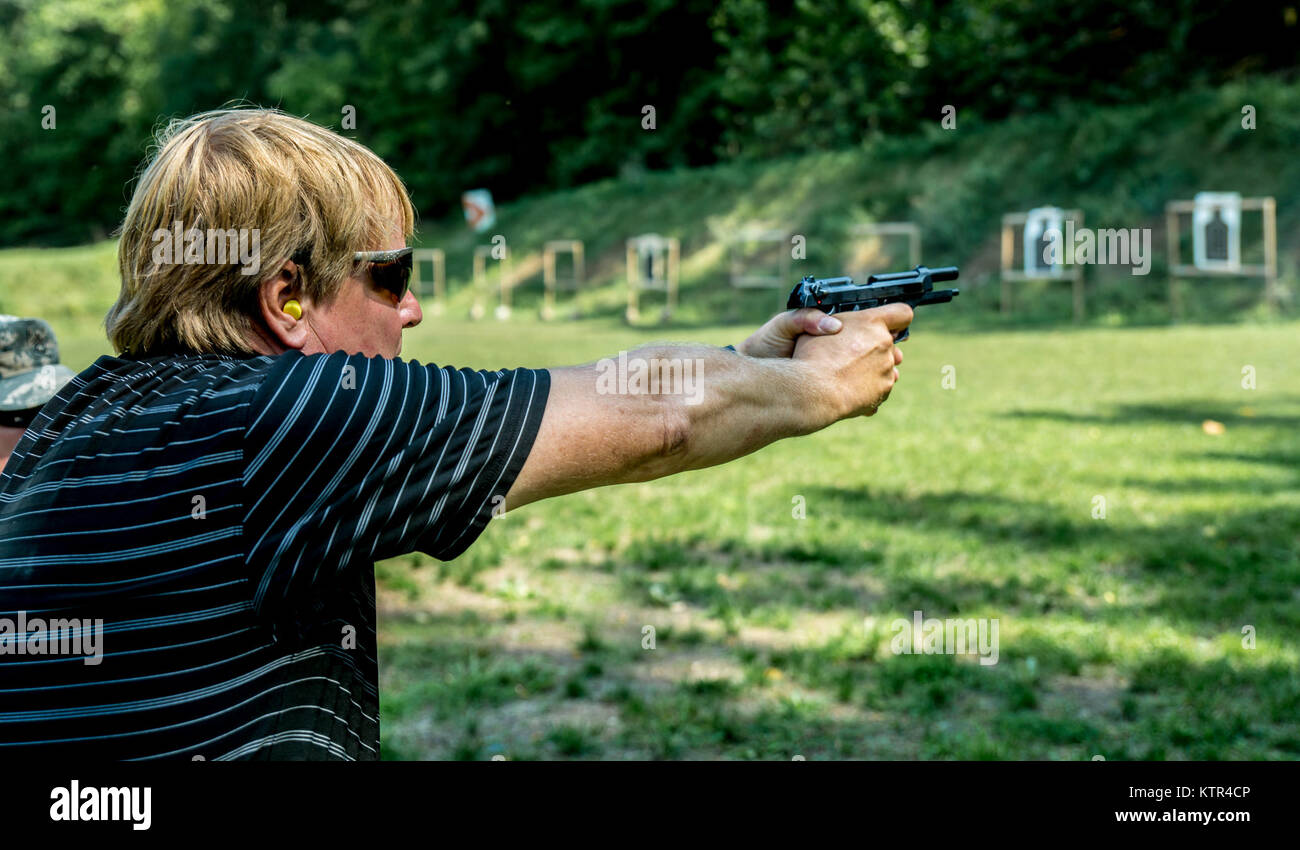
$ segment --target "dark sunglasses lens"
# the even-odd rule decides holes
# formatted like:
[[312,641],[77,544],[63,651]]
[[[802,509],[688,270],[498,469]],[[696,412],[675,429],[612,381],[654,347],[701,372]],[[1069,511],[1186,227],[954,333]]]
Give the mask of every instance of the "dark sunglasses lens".
[[408,288],[413,266],[412,257],[408,255],[398,260],[385,263],[375,263],[371,265],[371,274],[376,285],[391,293],[400,300],[404,297]]

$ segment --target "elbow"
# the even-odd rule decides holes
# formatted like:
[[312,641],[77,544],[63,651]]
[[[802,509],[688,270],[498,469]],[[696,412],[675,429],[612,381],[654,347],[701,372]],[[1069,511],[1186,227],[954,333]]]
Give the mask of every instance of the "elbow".
[[661,438],[657,457],[668,461],[687,457],[689,452],[692,421],[687,406],[679,398],[674,398],[666,403],[661,403],[663,410],[660,417],[661,423],[660,429]]
[[650,425],[645,434],[645,441],[640,460],[630,478],[635,481],[648,481],[671,475],[689,468],[692,442],[692,424],[689,409],[680,399],[669,397],[654,400],[653,409],[644,419]]

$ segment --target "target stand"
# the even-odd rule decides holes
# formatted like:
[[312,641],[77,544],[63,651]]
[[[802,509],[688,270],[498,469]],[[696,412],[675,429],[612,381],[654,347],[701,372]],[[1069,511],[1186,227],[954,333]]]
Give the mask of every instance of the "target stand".
[[678,279],[680,263],[680,243],[678,238],[661,236],[657,234],[644,234],[627,240],[626,245],[628,301],[625,317],[628,323],[636,323],[640,317],[639,305],[640,291],[645,290],[666,292],[666,301],[661,316],[661,321],[668,322],[676,306],[678,290]]
[[[470,311],[470,318],[474,320],[482,319],[485,315],[484,296],[488,291],[488,281],[487,262],[496,246],[492,245],[480,245],[475,247],[473,259],[473,272],[474,302]],[[508,250],[497,263],[497,275],[499,295],[499,302],[493,313],[499,321],[510,317],[510,288],[507,284],[510,265]]]
[[[1001,312],[1006,316],[1012,312],[1011,282],[1016,281],[1049,280],[1070,280],[1072,285],[1073,319],[1081,322],[1085,314],[1085,300],[1083,270],[1081,265],[1074,263],[1074,245],[1066,244],[1064,226],[1066,221],[1072,221],[1077,229],[1083,226],[1084,217],[1082,210],[1041,207],[1025,212],[1013,212],[1002,216],[1001,239]],[[1045,261],[1043,249],[1049,242],[1046,235],[1052,229],[1060,230],[1064,257],[1064,263],[1053,264]],[[1021,245],[1022,265],[1015,264],[1017,242]]]
[[[785,228],[767,229],[760,226],[749,226],[729,235],[726,240],[729,269],[729,282],[732,288],[752,290],[760,289],[777,290],[780,297],[780,307],[784,309],[785,297],[794,283],[790,280],[791,253],[790,248],[791,232]],[[739,299],[732,299],[732,319],[737,318],[740,306]]]
[[[445,252],[440,249],[418,249],[413,252],[413,266],[412,287],[418,300],[430,296],[429,309],[432,315],[441,315],[445,308],[446,292],[446,265]],[[427,282],[423,274],[424,263],[430,264],[431,274]]]
[[[556,312],[556,290],[572,291],[573,295],[571,319],[580,319],[579,296],[585,279],[584,243],[580,240],[554,240],[544,243],[543,261],[544,299],[540,317],[545,321],[553,320]],[[561,253],[570,253],[574,267],[572,277],[563,280],[557,279],[557,256]]]
[[[1189,200],[1168,201],[1166,205],[1166,236],[1169,255],[1169,295],[1171,314],[1176,321],[1182,316],[1181,279],[1191,277],[1258,277],[1263,279],[1265,301],[1274,311],[1279,307],[1280,295],[1277,284],[1277,243],[1276,202],[1273,197],[1242,197],[1235,193],[1216,193],[1204,192]],[[1244,212],[1257,212],[1261,214],[1263,263],[1247,264],[1241,263],[1241,225]],[[1191,265],[1183,264],[1180,257],[1181,219],[1189,215],[1192,221],[1193,261]]]

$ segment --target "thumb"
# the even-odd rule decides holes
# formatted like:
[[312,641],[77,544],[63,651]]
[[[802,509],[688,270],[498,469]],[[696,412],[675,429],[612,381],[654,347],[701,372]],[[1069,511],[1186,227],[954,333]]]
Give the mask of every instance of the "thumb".
[[872,309],[890,331],[901,331],[909,326],[913,318],[913,309],[906,303],[896,302]]
[[832,334],[838,332],[842,326],[842,321],[815,308],[801,308],[780,314],[780,323],[778,329],[784,337],[794,338],[801,334],[816,335]]

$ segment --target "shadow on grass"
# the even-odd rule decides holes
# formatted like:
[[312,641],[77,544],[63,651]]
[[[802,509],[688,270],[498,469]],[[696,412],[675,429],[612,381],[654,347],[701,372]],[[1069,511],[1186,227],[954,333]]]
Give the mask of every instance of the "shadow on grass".
[[[1035,419],[1082,424],[1112,425],[1153,424],[1200,424],[1206,420],[1216,420],[1228,426],[1261,426],[1291,429],[1300,429],[1300,415],[1248,415],[1240,412],[1251,407],[1245,404],[1229,405],[1222,402],[1202,400],[1188,400],[1157,404],[1124,404],[1115,406],[1110,414],[1081,414],[1058,410],[1022,410],[1009,412],[1004,415],[1014,418]],[[1270,405],[1289,400],[1269,397]]]
[[1217,452],[1208,452],[1201,456],[1207,459],[1272,465],[1276,465],[1300,474],[1300,451],[1269,451],[1255,454]]
[[1163,478],[1159,479],[1126,478],[1117,483],[1126,488],[1138,488],[1157,493],[1202,494],[1222,493],[1228,490],[1233,490],[1252,494],[1267,495],[1300,491],[1300,472],[1290,480],[1264,482],[1256,480],[1225,479],[1206,477],[1185,477],[1174,479]]
[[[855,628],[811,646],[771,647],[693,633],[688,641],[667,635],[653,654],[637,645],[583,638],[596,648],[577,656],[560,648],[533,649],[501,645],[500,622],[462,613],[448,616],[386,615],[384,629],[401,633],[403,643],[382,647],[385,722],[394,721],[385,755],[487,758],[502,741],[513,758],[609,757],[615,753],[650,758],[960,758],[1132,758],[1277,758],[1300,752],[1300,679],[1285,664],[1251,665],[1236,653],[1205,662],[1189,647],[1163,647],[1116,656],[1105,639],[1077,644],[1036,631],[1003,643],[996,666],[948,655],[894,655],[879,638],[890,633],[884,623],[869,637]],[[1012,500],[996,499],[996,509],[1036,513],[1031,526],[1053,530],[1033,545],[1044,550],[1078,545],[1100,533],[1102,545],[1129,557],[1177,558],[1187,548],[1195,575],[1130,566],[1131,578],[1152,596],[1137,604],[1106,606],[1106,616],[1140,628],[1149,618],[1177,624],[1202,635],[1235,627],[1247,611],[1264,640],[1280,641],[1297,628],[1292,593],[1300,576],[1294,548],[1254,570],[1207,568],[1199,516],[1182,516],[1175,527],[1151,530],[1099,528]],[[745,561],[742,571],[759,576],[748,589],[719,588],[715,581],[719,551],[697,541],[683,546],[677,567],[662,544],[653,551],[662,571],[683,571],[684,583],[672,587],[691,602],[731,605],[814,601],[796,593],[821,573],[829,589],[864,570],[844,553],[834,565],[784,559]],[[968,606],[994,604],[1009,616],[1035,617],[1044,599],[1069,606],[1062,578],[1042,575],[1012,582],[974,575],[933,578],[889,571],[887,555],[873,565],[886,585],[881,599],[890,610],[920,609],[956,615]],[[1000,521],[987,526],[978,511],[982,496],[963,492],[908,499],[895,493],[827,489],[821,497],[847,500],[841,509],[880,521],[944,523],[960,504],[968,512],[963,533],[1005,539],[1008,527]],[[743,683],[684,681],[647,691],[638,684],[638,662],[668,658],[677,652],[727,652],[739,663]],[[1218,520],[1223,534],[1235,539],[1224,557],[1245,557],[1277,543],[1276,531],[1300,532],[1300,521],[1276,511],[1251,511]],[[576,696],[617,712],[622,730],[612,736],[574,728],[562,711]],[[1113,665],[1117,676],[1088,680],[1092,664]],[[504,726],[527,717],[533,743]],[[646,571],[630,559],[619,570],[634,576]],[[798,582],[780,582],[782,572],[802,573]],[[1260,599],[1272,599],[1273,612],[1258,611]],[[503,710],[528,700],[528,711]]]
[[[813,493],[846,516],[859,516],[864,523],[908,524],[966,538],[972,546],[1000,545],[1102,564],[1118,570],[1142,591],[1154,594],[1155,600],[1141,609],[1148,614],[1170,613],[1206,626],[1257,608],[1261,604],[1292,601],[1294,589],[1300,582],[1300,512],[1288,506],[1230,510],[1183,511],[1157,526],[1140,525],[1116,520],[1094,520],[1085,508],[1067,515],[1051,504],[1011,500],[1006,497],[958,491],[909,497],[904,493],[848,488],[824,488]],[[952,582],[947,595],[959,598],[980,590],[979,583],[968,587],[959,579]]]
[[[619,554],[621,583],[630,603],[669,605],[678,600],[719,612],[747,615],[758,609],[956,610],[989,606],[1036,615],[1057,611],[1086,616],[1162,618],[1203,634],[1261,619],[1300,626],[1300,610],[1293,603],[1300,582],[1300,512],[1287,505],[1234,509],[1186,510],[1154,525],[1137,523],[1117,504],[1108,520],[1094,520],[1087,504],[1067,514],[1057,505],[965,490],[912,495],[900,491],[859,487],[817,487],[807,493],[825,512],[848,519],[847,525],[861,530],[850,539],[797,543],[744,544],[737,541],[661,541],[633,544]],[[1071,575],[1093,571],[1124,579],[1134,601],[1101,609],[1067,592]],[[947,569],[938,579],[924,560],[953,562],[967,552],[981,552],[983,562],[997,563],[1000,551],[1022,563],[1027,552],[1033,565],[1024,576],[985,566],[977,570]],[[890,542],[890,531],[900,528],[934,535],[937,549],[922,555]],[[864,536],[879,542],[864,550]]]
[[[499,734],[454,720],[491,712],[532,695],[543,710],[577,694],[617,709],[624,730],[612,738],[580,734],[556,718],[550,735],[528,752],[542,758],[629,752],[638,757],[773,758],[1090,758],[1288,758],[1300,753],[1300,678],[1284,663],[1251,664],[1247,652],[1225,644],[1221,656],[1206,661],[1195,646],[1116,648],[1108,628],[1139,634],[1152,624],[1211,641],[1254,625],[1262,642],[1287,645],[1300,631],[1300,512],[1288,504],[1221,501],[1221,509],[1178,509],[1153,524],[1142,524],[1116,503],[1109,520],[1093,520],[1089,510],[969,490],[916,494],[874,487],[822,486],[806,495],[852,536],[759,542],[701,537],[631,542],[616,555],[620,590],[628,605],[674,607],[684,601],[728,626],[725,640],[696,631],[681,646],[732,654],[743,672],[743,686],[683,681],[651,694],[637,688],[632,647],[585,652],[582,663],[562,652],[501,647],[500,623],[436,618],[427,624],[430,645],[380,649],[395,694],[385,690],[385,716],[413,730],[429,712],[452,741],[439,749],[467,759],[485,757]],[[1066,638],[1036,627],[1003,644],[999,664],[987,668],[953,656],[894,655],[857,629],[815,645],[784,648],[746,641],[729,623],[790,625],[789,614],[832,610],[862,613],[921,610],[940,617],[989,608],[1027,624],[1054,612],[1099,624],[1087,638]],[[1285,444],[1261,453],[1214,452],[1192,457],[1296,470],[1300,456]],[[1126,486],[1212,494],[1238,485],[1203,477],[1125,482]],[[1124,581],[1124,589],[1112,604],[1078,596],[1074,587],[1099,574]],[[1140,405],[1107,422],[1171,421],[1173,406]],[[574,684],[580,666],[595,657],[602,672]],[[392,624],[406,635],[425,628],[404,619]],[[753,714],[756,689],[771,698]],[[1192,403],[1196,416],[1223,412]],[[961,559],[974,551],[981,557],[967,568]],[[659,652],[675,652],[676,640],[665,640]],[[917,532],[935,544],[916,549]]]

